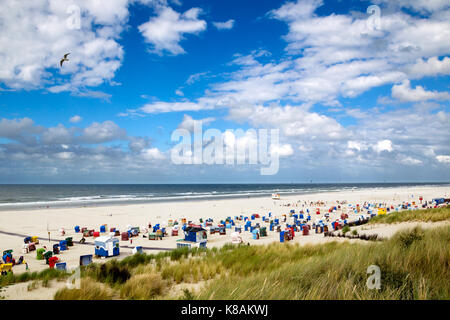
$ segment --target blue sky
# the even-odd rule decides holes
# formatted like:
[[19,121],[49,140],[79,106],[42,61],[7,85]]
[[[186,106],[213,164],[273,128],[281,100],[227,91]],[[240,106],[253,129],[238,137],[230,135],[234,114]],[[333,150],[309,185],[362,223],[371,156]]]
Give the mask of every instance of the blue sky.
[[[450,9],[447,1],[323,1],[319,0],[279,1],[246,1],[70,0],[66,1],[38,0],[25,4],[10,0],[1,0],[3,9],[0,16],[0,183],[74,183],[303,182],[313,180],[319,182],[450,181],[450,116],[448,112],[450,63]],[[170,153],[176,143],[169,138],[176,128],[191,130],[193,122],[223,132],[228,129],[280,129],[280,147],[273,150],[280,159],[280,168],[276,175],[260,176],[260,165],[174,165]],[[237,137],[236,144],[257,144],[250,136]],[[58,60],[69,51],[69,59],[60,69]]]

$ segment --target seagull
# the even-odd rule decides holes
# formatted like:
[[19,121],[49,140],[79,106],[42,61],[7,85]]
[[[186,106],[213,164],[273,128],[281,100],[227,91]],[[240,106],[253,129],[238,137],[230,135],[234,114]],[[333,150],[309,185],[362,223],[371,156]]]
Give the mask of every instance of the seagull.
[[61,68],[64,61],[69,61],[67,58],[67,56],[71,53],[66,53],[63,58],[63,59],[60,60],[60,66]]

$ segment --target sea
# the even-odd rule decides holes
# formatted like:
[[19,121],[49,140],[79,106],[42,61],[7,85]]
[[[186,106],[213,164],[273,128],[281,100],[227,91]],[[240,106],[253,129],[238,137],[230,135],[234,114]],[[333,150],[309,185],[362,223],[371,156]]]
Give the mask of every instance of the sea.
[[449,185],[449,183],[342,183],[334,184],[330,183],[322,184],[309,183],[299,184],[292,183],[288,184],[38,184],[28,184],[0,185],[0,211],[49,208],[95,206],[119,204],[125,204],[146,203],[158,201],[176,201],[231,198],[266,197],[274,193],[285,195],[306,194],[335,191],[356,190],[371,188],[390,188],[401,187]]

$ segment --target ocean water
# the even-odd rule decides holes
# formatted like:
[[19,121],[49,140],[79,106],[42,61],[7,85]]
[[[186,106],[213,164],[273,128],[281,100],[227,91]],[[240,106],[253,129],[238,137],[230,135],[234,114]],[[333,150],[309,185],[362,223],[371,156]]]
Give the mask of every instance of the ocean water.
[[103,184],[75,185],[66,184],[60,185],[0,185],[0,210],[27,209],[62,207],[72,207],[150,202],[157,201],[165,201],[211,199],[253,197],[270,196],[273,192],[281,195],[294,194],[303,194],[332,191],[371,188],[390,188],[404,186],[449,185],[437,183],[365,183],[343,184],[310,184],[147,184],[119,184],[107,185]]

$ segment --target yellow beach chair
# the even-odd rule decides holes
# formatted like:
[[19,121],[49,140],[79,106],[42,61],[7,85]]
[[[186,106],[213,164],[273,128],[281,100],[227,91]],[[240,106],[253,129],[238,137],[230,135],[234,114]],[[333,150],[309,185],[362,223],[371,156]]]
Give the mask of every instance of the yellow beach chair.
[[13,267],[12,263],[7,263],[5,264],[1,264],[0,266],[0,270],[2,274],[12,271],[12,265]]

